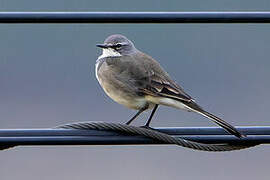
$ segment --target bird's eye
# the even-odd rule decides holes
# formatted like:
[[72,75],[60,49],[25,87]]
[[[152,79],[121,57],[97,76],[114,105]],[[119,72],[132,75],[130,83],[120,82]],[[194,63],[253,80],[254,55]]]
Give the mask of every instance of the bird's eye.
[[120,49],[122,46],[123,45],[119,43],[115,45],[116,50],[117,49]]

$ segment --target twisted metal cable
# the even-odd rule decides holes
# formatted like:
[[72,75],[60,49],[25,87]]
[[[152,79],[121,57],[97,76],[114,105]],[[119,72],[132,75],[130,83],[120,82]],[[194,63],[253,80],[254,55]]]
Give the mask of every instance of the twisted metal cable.
[[216,152],[229,151],[238,150],[252,147],[258,145],[258,144],[233,145],[231,144],[218,144],[212,145],[200,143],[183,139],[184,138],[174,137],[169,135],[152,129],[145,128],[132,126],[118,123],[95,122],[77,122],[79,123],[74,123],[58,126],[55,128],[69,129],[98,130],[102,130],[120,132],[135,135],[140,135],[169,144],[175,144],[184,147],[202,151],[209,151]]

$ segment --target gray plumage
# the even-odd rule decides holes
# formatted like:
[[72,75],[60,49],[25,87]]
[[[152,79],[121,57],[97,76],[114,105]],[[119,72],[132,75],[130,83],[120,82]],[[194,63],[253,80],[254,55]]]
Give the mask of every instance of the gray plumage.
[[103,54],[98,59],[96,65],[96,75],[99,82],[108,96],[110,96],[113,100],[130,108],[140,110],[128,123],[128,124],[132,121],[142,112],[147,109],[154,109],[147,123],[148,126],[156,109],[159,104],[198,113],[212,120],[232,134],[238,137],[243,136],[235,128],[223,120],[205,111],[198,105],[195,102],[176,82],[172,80],[167,72],[162,68],[158,62],[151,57],[137,50],[132,42],[125,37],[117,34],[108,37],[104,42],[104,44],[99,44],[96,46],[103,48]]

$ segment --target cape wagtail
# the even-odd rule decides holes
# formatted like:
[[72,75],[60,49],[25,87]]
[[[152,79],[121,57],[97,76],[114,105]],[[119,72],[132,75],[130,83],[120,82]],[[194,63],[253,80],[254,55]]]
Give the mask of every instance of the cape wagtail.
[[135,116],[130,119],[126,124],[128,125],[144,111],[149,109],[153,109],[151,114],[145,125],[148,128],[152,118],[159,105],[163,105],[198,113],[210,119],[230,133],[238,137],[242,137],[243,135],[231,125],[223,120],[201,108],[176,82],[171,79],[169,75],[161,66],[157,61],[148,55],[137,50],[132,42],[123,35],[116,34],[108,37],[103,44],[97,44],[97,46],[103,49],[103,54],[97,58],[95,69],[97,78],[100,84],[108,96],[118,103],[123,105],[129,108],[138,110]]

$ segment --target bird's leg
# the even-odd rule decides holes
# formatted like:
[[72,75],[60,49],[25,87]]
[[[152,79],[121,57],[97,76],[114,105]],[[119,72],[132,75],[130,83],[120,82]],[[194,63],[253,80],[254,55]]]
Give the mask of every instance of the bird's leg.
[[156,104],[152,111],[150,116],[149,119],[148,118],[146,125],[145,123],[145,127],[149,127],[151,121],[153,116],[155,113],[158,107],[158,104]]
[[134,120],[144,111],[149,107],[147,106],[144,107],[137,112],[127,123],[126,121],[126,125],[128,125]]

